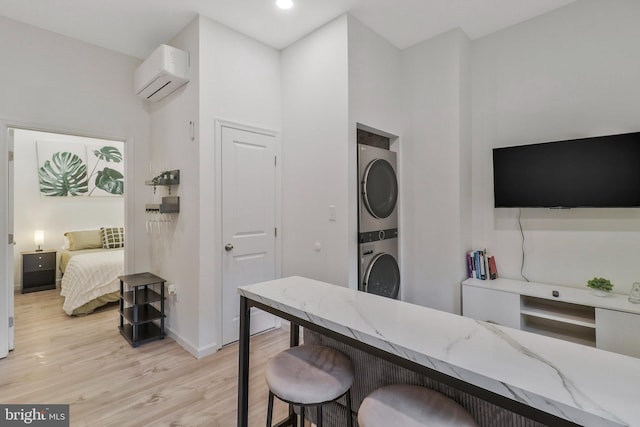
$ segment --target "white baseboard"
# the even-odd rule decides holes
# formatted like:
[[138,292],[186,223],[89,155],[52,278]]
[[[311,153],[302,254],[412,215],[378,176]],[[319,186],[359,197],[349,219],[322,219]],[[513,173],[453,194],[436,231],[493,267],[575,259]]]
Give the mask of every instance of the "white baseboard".
[[202,358],[215,353],[221,348],[216,344],[218,343],[213,343],[200,349],[198,353],[198,358]]
[[[221,348],[216,342],[200,348],[197,347],[187,340],[183,338],[169,327],[165,326],[168,338],[170,337],[191,354],[198,359],[202,358],[215,353]],[[281,328],[287,331],[290,331],[290,323],[287,321],[273,316],[265,312],[259,312],[262,313],[257,316],[260,320],[273,320],[275,317],[275,325],[260,331],[252,331],[252,335],[258,333],[266,332],[275,329]],[[253,326],[261,322],[254,321],[257,319],[252,319],[252,326]]]
[[175,341],[182,347],[196,358],[199,359],[205,357],[218,351],[219,347],[216,342],[201,348],[198,348],[191,343],[187,340],[183,338],[168,327],[166,328],[167,336],[171,338]]
[[[20,283],[14,283],[14,291],[19,292],[20,292],[22,288],[22,284]],[[56,288],[59,289],[61,288],[61,279],[57,279],[56,282]]]

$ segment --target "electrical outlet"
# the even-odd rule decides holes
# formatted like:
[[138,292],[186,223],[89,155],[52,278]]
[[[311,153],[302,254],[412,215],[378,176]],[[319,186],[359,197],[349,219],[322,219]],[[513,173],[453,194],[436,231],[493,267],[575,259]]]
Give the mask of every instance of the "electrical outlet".
[[176,285],[174,284],[169,284],[167,290],[169,295],[171,296],[175,296],[177,293]]

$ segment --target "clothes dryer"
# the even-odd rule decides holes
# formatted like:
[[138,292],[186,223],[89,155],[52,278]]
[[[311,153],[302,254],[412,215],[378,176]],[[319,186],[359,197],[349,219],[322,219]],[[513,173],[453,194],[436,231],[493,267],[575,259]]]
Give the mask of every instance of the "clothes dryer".
[[358,144],[359,199],[359,233],[367,232],[397,229],[398,217],[397,213],[398,187],[396,172],[396,153],[385,149],[362,144]]
[[360,277],[359,290],[370,293],[392,298],[398,298],[400,287],[400,272],[398,262],[398,246],[397,237],[392,237],[381,240],[376,240],[359,244],[360,266],[359,265]]

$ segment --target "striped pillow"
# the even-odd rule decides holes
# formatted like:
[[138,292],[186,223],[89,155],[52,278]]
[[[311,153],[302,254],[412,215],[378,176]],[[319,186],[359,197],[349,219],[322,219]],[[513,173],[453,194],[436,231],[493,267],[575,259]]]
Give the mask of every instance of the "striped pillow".
[[124,247],[124,228],[120,227],[113,227],[109,228],[101,227],[100,230],[102,236],[103,248],[120,248]]

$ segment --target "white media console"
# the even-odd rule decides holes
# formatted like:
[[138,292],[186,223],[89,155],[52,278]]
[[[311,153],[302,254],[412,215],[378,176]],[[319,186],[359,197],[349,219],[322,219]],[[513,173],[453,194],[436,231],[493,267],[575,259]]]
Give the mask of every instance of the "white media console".
[[[629,302],[626,295],[613,294],[606,297],[594,296],[588,288],[578,288],[521,281],[500,278],[495,280],[466,279],[462,284],[462,312],[464,316],[505,326],[565,340],[635,357],[640,357],[640,304],[633,304]],[[559,296],[553,297],[555,290]]]

